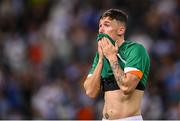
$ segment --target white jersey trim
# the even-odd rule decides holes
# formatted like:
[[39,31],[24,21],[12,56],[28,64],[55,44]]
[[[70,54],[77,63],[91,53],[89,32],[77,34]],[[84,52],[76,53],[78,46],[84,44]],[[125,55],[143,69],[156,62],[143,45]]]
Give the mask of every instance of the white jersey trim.
[[91,75],[93,74],[88,74],[88,76],[87,77],[93,76]]
[[117,55],[122,62],[126,64],[126,61],[123,59],[122,58],[119,53]]
[[131,67],[125,67],[124,70],[125,74],[126,73],[130,71],[141,71],[139,69]]

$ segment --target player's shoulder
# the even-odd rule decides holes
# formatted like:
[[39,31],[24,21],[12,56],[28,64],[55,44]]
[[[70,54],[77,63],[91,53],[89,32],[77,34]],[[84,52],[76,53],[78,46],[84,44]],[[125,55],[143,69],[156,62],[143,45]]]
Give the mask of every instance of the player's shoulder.
[[129,40],[126,40],[124,43],[124,45],[126,49],[126,50],[133,51],[141,51],[139,52],[144,51],[146,50],[142,44]]

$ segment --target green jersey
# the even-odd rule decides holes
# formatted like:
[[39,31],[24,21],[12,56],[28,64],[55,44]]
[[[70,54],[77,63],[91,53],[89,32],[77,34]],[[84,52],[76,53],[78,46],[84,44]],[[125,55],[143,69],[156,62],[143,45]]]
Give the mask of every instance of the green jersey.
[[[119,64],[122,70],[126,73],[132,73],[136,75],[140,78],[140,80],[139,84],[145,88],[147,83],[148,76],[150,69],[150,60],[147,52],[145,48],[140,44],[130,41],[125,41],[118,49],[118,53],[117,55]],[[104,61],[102,70],[101,75],[102,79],[105,78],[107,78],[113,75],[113,72],[110,65],[109,61],[106,58],[102,61]],[[93,63],[88,76],[91,76],[93,73],[97,65],[99,57],[98,53],[96,53]]]

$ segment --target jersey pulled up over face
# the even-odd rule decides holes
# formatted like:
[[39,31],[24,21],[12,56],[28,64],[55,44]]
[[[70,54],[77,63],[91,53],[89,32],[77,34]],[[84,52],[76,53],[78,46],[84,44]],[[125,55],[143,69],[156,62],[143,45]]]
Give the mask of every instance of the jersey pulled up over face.
[[[121,68],[124,72],[125,73],[131,73],[137,75],[140,79],[140,81],[138,85],[138,89],[140,87],[141,90],[144,90],[146,86],[149,73],[150,69],[150,60],[147,52],[145,48],[140,44],[130,41],[125,41],[118,49],[118,53],[117,55],[119,64]],[[113,72],[110,65],[109,61],[106,58],[102,61],[104,61],[102,70],[101,75],[102,80],[106,78],[112,77],[113,76]],[[91,76],[93,73],[97,65],[99,57],[98,53],[96,53],[93,63],[88,76]]]

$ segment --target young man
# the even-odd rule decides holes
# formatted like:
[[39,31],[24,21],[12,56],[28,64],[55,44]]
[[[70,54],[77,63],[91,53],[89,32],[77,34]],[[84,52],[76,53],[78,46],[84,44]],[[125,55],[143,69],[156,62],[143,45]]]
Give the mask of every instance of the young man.
[[[98,52],[97,52],[91,69],[84,83],[84,87],[88,96],[94,98],[98,95],[101,86],[104,92],[104,99],[105,101],[103,111],[103,120],[125,119],[136,120],[142,120],[141,111],[141,101],[144,93],[150,68],[150,62],[149,57],[147,52],[143,46],[137,43],[129,41],[124,40],[125,29],[126,31],[127,15],[123,11],[115,9],[110,9],[105,12],[100,18],[99,25],[99,33],[101,34],[108,35],[101,38],[98,42]],[[112,44],[110,40],[107,36],[108,36],[115,42],[115,45]]]

